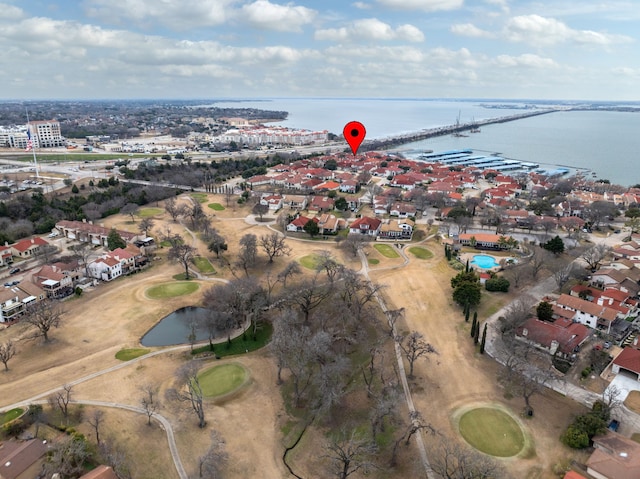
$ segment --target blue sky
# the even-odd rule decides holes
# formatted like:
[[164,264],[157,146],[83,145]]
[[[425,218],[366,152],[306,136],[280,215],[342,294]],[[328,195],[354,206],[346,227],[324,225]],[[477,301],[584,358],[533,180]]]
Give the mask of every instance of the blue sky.
[[340,97],[517,98],[599,100],[640,100],[640,7],[637,0],[552,0],[530,1],[508,0],[297,0],[289,2],[273,0],[0,0],[0,82],[2,99],[205,98]]

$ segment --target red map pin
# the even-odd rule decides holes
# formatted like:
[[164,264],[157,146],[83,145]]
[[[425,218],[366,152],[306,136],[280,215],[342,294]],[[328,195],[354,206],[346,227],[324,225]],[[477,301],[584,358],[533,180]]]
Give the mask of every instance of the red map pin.
[[359,122],[355,121],[351,121],[344,126],[343,133],[344,137],[350,146],[354,155],[355,156],[359,147],[363,141],[366,135],[366,130],[363,124]]

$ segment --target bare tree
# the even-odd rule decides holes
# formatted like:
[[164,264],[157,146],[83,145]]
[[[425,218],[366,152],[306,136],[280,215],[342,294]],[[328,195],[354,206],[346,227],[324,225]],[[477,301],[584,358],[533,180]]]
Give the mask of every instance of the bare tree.
[[151,426],[151,419],[154,414],[160,407],[160,402],[158,398],[158,388],[150,383],[146,383],[139,388],[143,394],[141,401],[141,405],[145,412],[148,418],[147,425]]
[[130,461],[124,449],[118,446],[112,441],[106,440],[108,441],[102,441],[98,449],[98,452],[104,463],[112,468],[118,479],[131,479],[132,477],[130,469]]
[[210,235],[209,243],[208,246],[208,250],[215,253],[217,258],[220,258],[220,256],[223,251],[227,251],[228,246],[224,237],[215,230],[213,230]]
[[517,327],[524,322],[531,313],[533,307],[537,302],[535,298],[526,294],[521,296],[509,304],[505,310],[505,314],[499,318],[499,326],[503,339],[511,339],[514,332]]
[[89,258],[92,252],[91,243],[86,242],[71,245],[69,248],[73,253],[73,255],[81,261],[84,266],[85,272],[85,276],[89,276],[88,266],[89,262]]
[[377,451],[377,448],[374,443],[364,437],[355,430],[350,433],[342,432],[339,438],[334,439],[325,445],[326,456],[330,461],[330,466],[329,470],[332,477],[344,479],[361,470],[366,473],[371,469],[376,467],[372,459]]
[[268,257],[269,263],[273,263],[274,258],[286,255],[287,257],[291,252],[291,248],[286,243],[285,238],[275,231],[273,233],[261,236],[259,242],[260,246]]
[[91,415],[89,416],[88,421],[89,425],[93,428],[96,436],[96,440],[98,447],[101,445],[100,434],[100,428],[104,421],[105,412],[99,409],[95,409]]
[[305,323],[309,322],[311,312],[318,307],[329,298],[331,297],[333,290],[330,285],[320,283],[319,275],[316,273],[312,278],[302,281],[289,291],[286,297],[286,301],[290,304],[295,304],[303,314]]
[[335,259],[329,251],[323,250],[318,253],[317,257],[318,259],[316,269],[318,271],[325,271],[330,282],[334,283],[333,282],[342,270],[343,266],[335,260]]
[[51,329],[59,327],[63,313],[62,309],[59,303],[54,300],[46,299],[31,305],[28,309],[23,321],[37,329],[32,335],[32,339],[36,339],[42,337],[45,343],[49,341],[49,333]]
[[300,265],[297,261],[290,261],[285,267],[278,275],[278,280],[282,282],[282,286],[286,289],[287,285],[287,280],[291,277],[295,275],[301,274],[302,272]]
[[174,197],[170,197],[165,200],[164,205],[165,209],[169,214],[174,222],[177,221],[178,217],[184,214],[184,209],[183,205],[179,205]]
[[397,343],[404,354],[409,364],[410,368],[408,378],[414,378],[414,365],[417,359],[424,357],[428,354],[437,354],[437,352],[432,345],[423,340],[424,336],[420,333],[416,331],[412,331],[408,336],[398,336],[395,338]]
[[5,342],[0,344],[0,361],[5,365],[5,371],[9,371],[8,364],[9,360],[15,356],[16,352],[15,346],[12,340],[10,339]]
[[576,268],[577,265],[570,261],[566,261],[559,258],[554,261],[550,263],[549,268],[552,273],[557,286],[559,289],[567,283],[572,276],[581,274],[578,268],[584,272],[584,269],[580,267]]
[[134,203],[127,203],[120,209],[120,213],[124,215],[129,215],[131,218],[133,223],[135,223],[135,215],[138,213],[139,209],[139,205]]
[[202,388],[199,381],[198,374],[198,365],[194,362],[188,362],[178,369],[177,374],[178,387],[167,390],[166,396],[168,400],[186,403],[192,410],[197,417],[199,427],[204,428],[206,424],[204,409],[203,394]]
[[369,242],[369,238],[364,235],[360,234],[349,234],[345,240],[339,243],[339,247],[345,250],[350,253],[353,257],[357,257],[358,253],[363,246]]
[[91,458],[91,454],[88,442],[83,439],[78,439],[73,437],[69,437],[60,441],[55,441],[48,452],[46,461],[42,467],[46,477],[51,477],[56,473],[62,478],[79,477],[86,472],[84,468],[87,461]]
[[207,451],[203,455],[198,458],[198,471],[200,479],[217,479],[222,477],[221,472],[228,462],[229,457],[225,447],[226,443],[219,433],[213,429],[210,434],[211,443]]
[[389,335],[394,338],[395,335],[397,320],[404,319],[405,315],[405,308],[403,307],[398,309],[392,310],[388,310],[386,315],[389,327]]
[[72,397],[72,385],[64,384],[61,390],[55,392],[46,399],[52,409],[58,408],[65,419],[68,419],[69,413],[69,405],[71,401]]
[[138,229],[140,233],[146,235],[144,236],[148,236],[149,232],[153,228],[154,224],[154,220],[150,217],[144,217],[140,222],[138,225]]
[[253,214],[259,217],[259,221],[261,222],[263,221],[263,217],[269,210],[269,209],[268,205],[265,205],[259,202],[254,205],[254,206],[252,210]]
[[397,464],[397,453],[399,445],[404,441],[405,446],[409,445],[412,436],[421,431],[424,430],[435,434],[435,429],[428,423],[424,419],[419,411],[412,411],[409,415],[409,421],[402,433],[396,440],[392,449],[392,454],[390,460],[390,466],[394,468]]
[[545,266],[548,261],[550,261],[551,254],[546,250],[542,248],[538,247],[534,247],[530,259],[528,263],[530,269],[531,275],[534,280],[537,279],[538,274]]
[[526,272],[526,264],[521,264],[514,263],[505,265],[505,273],[508,277],[512,283],[515,288],[519,288],[525,276]]
[[190,279],[189,268],[189,264],[191,260],[196,252],[196,249],[192,246],[184,242],[183,238],[180,235],[177,234],[169,236],[165,239],[172,245],[168,253],[168,258],[181,264],[185,270],[185,279]]
[[240,250],[235,264],[244,270],[246,276],[249,276],[249,269],[256,265],[257,253],[257,237],[253,234],[245,234],[239,241]]
[[504,471],[502,466],[489,456],[478,452],[457,442],[441,436],[438,447],[431,456],[431,468],[439,476],[445,479],[499,479],[504,477]]
[[588,264],[589,269],[595,271],[598,267],[603,259],[606,257],[610,250],[610,247],[603,243],[600,243],[586,250],[580,257]]

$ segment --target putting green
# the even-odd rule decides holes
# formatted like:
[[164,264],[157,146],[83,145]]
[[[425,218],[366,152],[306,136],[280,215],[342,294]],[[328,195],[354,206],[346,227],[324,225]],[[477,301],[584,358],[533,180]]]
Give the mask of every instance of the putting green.
[[519,454],[525,446],[525,436],[520,426],[516,420],[503,410],[492,407],[478,407],[463,413],[460,417],[458,425],[460,433],[469,444],[480,451],[496,457],[510,457]]
[[236,363],[230,363],[213,367],[205,370],[199,373],[198,378],[205,397],[217,397],[229,394],[235,391],[245,384],[249,377],[248,372],[244,367]]
[[159,299],[175,297],[190,294],[199,289],[200,285],[194,282],[188,282],[185,281],[181,282],[176,282],[159,284],[151,287],[146,290],[146,295],[152,299]]

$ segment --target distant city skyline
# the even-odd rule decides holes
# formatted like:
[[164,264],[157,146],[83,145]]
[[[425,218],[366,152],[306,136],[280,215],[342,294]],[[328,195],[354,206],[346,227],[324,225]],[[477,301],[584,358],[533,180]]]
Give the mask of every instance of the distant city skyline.
[[337,0],[312,1],[240,0],[89,0],[72,1],[0,0],[0,100],[81,99],[332,97],[559,99],[597,101],[640,101],[637,86],[640,82],[639,9],[635,0],[594,1],[590,0],[375,0],[348,2]]

